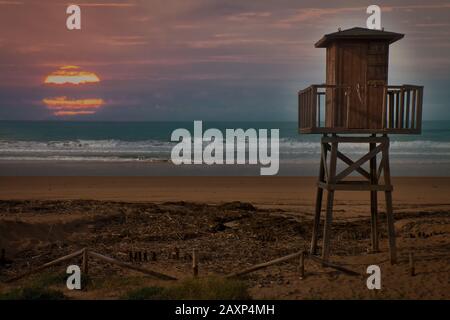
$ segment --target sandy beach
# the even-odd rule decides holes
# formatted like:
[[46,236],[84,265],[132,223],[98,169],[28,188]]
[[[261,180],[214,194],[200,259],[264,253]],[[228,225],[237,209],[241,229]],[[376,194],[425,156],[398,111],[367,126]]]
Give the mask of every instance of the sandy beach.
[[[0,177],[0,199],[4,200],[21,199],[53,200],[62,199],[81,199],[152,202],[175,201],[187,201],[213,203],[236,201],[250,202],[256,205],[269,206],[287,206],[311,208],[314,203],[317,177]],[[413,205],[418,204],[436,206],[450,204],[450,177],[393,177],[394,199],[396,205]],[[364,203],[369,200],[369,194],[362,192],[339,192],[336,196],[337,203],[348,201],[355,204]]]
[[[190,277],[190,254],[195,246],[199,251],[201,275],[221,275],[307,248],[311,234],[316,178],[310,177],[0,177],[0,247],[6,249],[7,257],[14,262],[8,269],[1,269],[1,277],[5,279],[52,259],[87,246],[97,251],[126,261],[131,249],[154,252],[157,261],[144,261],[139,264],[181,278]],[[305,279],[299,280],[297,269],[298,259],[255,272],[246,277],[252,298],[299,299],[367,299],[378,298],[401,299],[450,299],[450,178],[427,178],[395,177],[394,181],[394,205],[399,263],[391,267],[388,261],[383,195],[379,194],[381,252],[369,255],[367,250],[370,246],[370,221],[369,194],[365,192],[337,192],[332,239],[332,260],[359,273],[359,278],[307,261]],[[109,266],[94,264],[91,268],[94,274],[100,275],[106,271],[118,277],[137,279],[139,284],[153,285],[159,281]],[[75,298],[117,298],[133,285],[129,283],[90,291],[86,294],[76,293]],[[383,289],[378,292],[369,291],[365,284],[365,268],[371,264],[381,265],[383,275]],[[416,276],[409,276],[408,256],[414,253]],[[9,289],[12,285],[1,285],[0,291]],[[173,250],[180,252],[176,259],[172,258]]]

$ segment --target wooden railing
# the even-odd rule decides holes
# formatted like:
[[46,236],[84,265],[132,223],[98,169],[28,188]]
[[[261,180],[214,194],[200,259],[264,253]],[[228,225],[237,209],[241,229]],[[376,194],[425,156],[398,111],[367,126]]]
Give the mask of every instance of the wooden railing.
[[384,90],[383,121],[383,128],[388,129],[403,129],[421,131],[422,118],[423,86],[404,85],[402,86],[387,86]]
[[313,85],[299,92],[298,97],[299,112],[298,115],[298,121],[300,129],[307,128],[316,128],[318,123],[320,123],[320,107],[321,106],[317,107],[317,99],[319,98],[317,90],[317,86]]
[[[374,128],[364,128],[352,129],[350,120],[351,104],[356,102],[363,105],[367,102],[362,93],[364,89],[347,86],[325,85],[313,85],[299,92],[298,96],[299,104],[299,127],[301,132],[306,133],[360,132],[383,133],[421,133],[422,114],[423,86],[404,85],[400,86],[382,86],[383,94],[382,105],[381,109],[382,114],[376,117],[379,124]],[[361,110],[368,110],[362,106]]]

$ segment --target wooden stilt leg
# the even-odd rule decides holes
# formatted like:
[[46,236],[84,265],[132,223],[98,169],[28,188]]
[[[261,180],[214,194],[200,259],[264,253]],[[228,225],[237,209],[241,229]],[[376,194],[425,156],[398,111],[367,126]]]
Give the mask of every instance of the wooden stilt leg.
[[[395,264],[397,256],[396,251],[396,247],[395,232],[393,212],[392,199],[392,190],[387,190],[389,191],[385,191],[386,205],[386,209],[387,223],[389,243],[390,258],[391,264]],[[384,173],[384,184],[390,186],[391,184],[390,170],[389,161],[389,141],[386,136],[386,141],[385,146],[383,149]]]
[[[317,246],[318,234],[320,226],[320,220],[322,203],[323,195],[323,189],[318,186],[317,191],[316,197],[315,212],[314,222],[313,226],[310,253],[315,256],[317,250]],[[327,149],[323,147],[323,143],[321,152],[325,154],[321,158],[320,164],[319,181],[324,183],[324,175],[326,163],[323,162],[326,157]]]
[[[384,191],[386,200],[387,225],[389,240],[390,259],[392,264],[396,263],[397,254],[396,254],[395,231],[392,201],[392,187],[390,174],[389,157],[389,139],[386,134],[379,138],[374,134],[370,137],[341,137],[334,134],[331,136],[324,135],[321,142],[322,150],[318,188],[316,198],[315,216],[313,228],[311,245],[310,250],[313,257],[317,252],[317,246],[320,223],[321,211],[321,205],[323,198],[323,190],[328,190],[322,249],[322,261],[328,262],[330,254],[330,245],[333,215],[334,193],[337,190],[369,191],[371,202],[371,245],[373,253],[379,251],[378,224],[378,191]],[[338,143],[369,143],[369,152],[355,162],[338,151]],[[350,179],[346,181],[343,180],[353,172],[357,172],[371,182]],[[337,157],[349,166],[336,175]],[[365,170],[362,165],[369,161],[370,163],[370,172]],[[382,156],[378,169],[377,166],[377,154],[382,152]],[[382,172],[384,175],[384,185],[380,185],[379,180]],[[327,152],[330,152],[329,160],[326,160]]]
[[[371,203],[371,238],[372,252],[379,252],[378,231],[378,214],[377,205],[378,207],[377,200],[377,191],[371,191],[370,195]],[[370,169],[371,185],[378,185],[377,170],[377,160],[376,155],[370,160]],[[375,150],[376,144],[375,143],[370,143],[370,151]]]
[[328,191],[327,200],[326,216],[325,219],[324,230],[322,250],[322,258],[324,261],[328,261],[330,249],[329,248],[330,240],[331,236],[332,216],[333,208],[334,194],[334,190],[330,190]]
[[[327,262],[329,257],[329,253],[330,251],[329,246],[331,235],[331,231],[333,208],[334,194],[334,190],[328,190],[327,201],[326,216],[325,220],[323,240],[322,257],[325,262]],[[333,141],[332,145],[330,159],[330,165],[328,173],[329,175],[328,180],[328,184],[334,185],[335,183],[336,168],[337,156],[338,143]]]
[[318,233],[320,226],[320,222],[321,210],[323,194],[323,190],[320,186],[317,189],[316,199],[315,214],[313,227],[312,234],[312,238],[310,252],[313,255],[317,254],[316,253],[317,247]]

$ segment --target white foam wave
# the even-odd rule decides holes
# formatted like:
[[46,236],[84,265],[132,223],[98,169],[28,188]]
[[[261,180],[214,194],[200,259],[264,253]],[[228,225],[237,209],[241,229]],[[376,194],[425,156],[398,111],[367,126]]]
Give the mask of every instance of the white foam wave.
[[[108,161],[167,161],[170,157],[171,150],[175,142],[156,140],[128,141],[116,140],[82,140],[60,141],[14,141],[0,140],[0,160],[39,160]],[[404,158],[411,156],[415,159],[426,159],[431,158],[444,160],[450,162],[450,142],[425,140],[415,140],[413,141],[391,141],[390,153],[395,157]],[[317,139],[313,141],[306,141],[301,138],[280,138],[280,152],[281,160],[296,160],[315,159],[320,152],[320,144]],[[343,144],[339,149],[346,153],[358,155],[367,152],[368,146],[360,144]]]

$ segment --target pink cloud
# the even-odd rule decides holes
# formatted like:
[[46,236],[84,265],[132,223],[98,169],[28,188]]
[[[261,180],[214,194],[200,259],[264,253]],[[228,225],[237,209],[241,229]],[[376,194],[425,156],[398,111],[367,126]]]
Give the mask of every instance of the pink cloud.
[[0,5],[22,5],[25,4],[21,1],[0,1]]
[[240,13],[229,16],[227,19],[231,21],[244,21],[257,18],[266,18],[271,16],[271,13],[269,12],[243,12],[245,13]]
[[[134,3],[120,3],[112,2],[110,3],[76,3],[81,7],[114,7],[118,8],[123,7],[133,7],[137,5]],[[64,5],[69,5],[73,3],[67,3]]]

